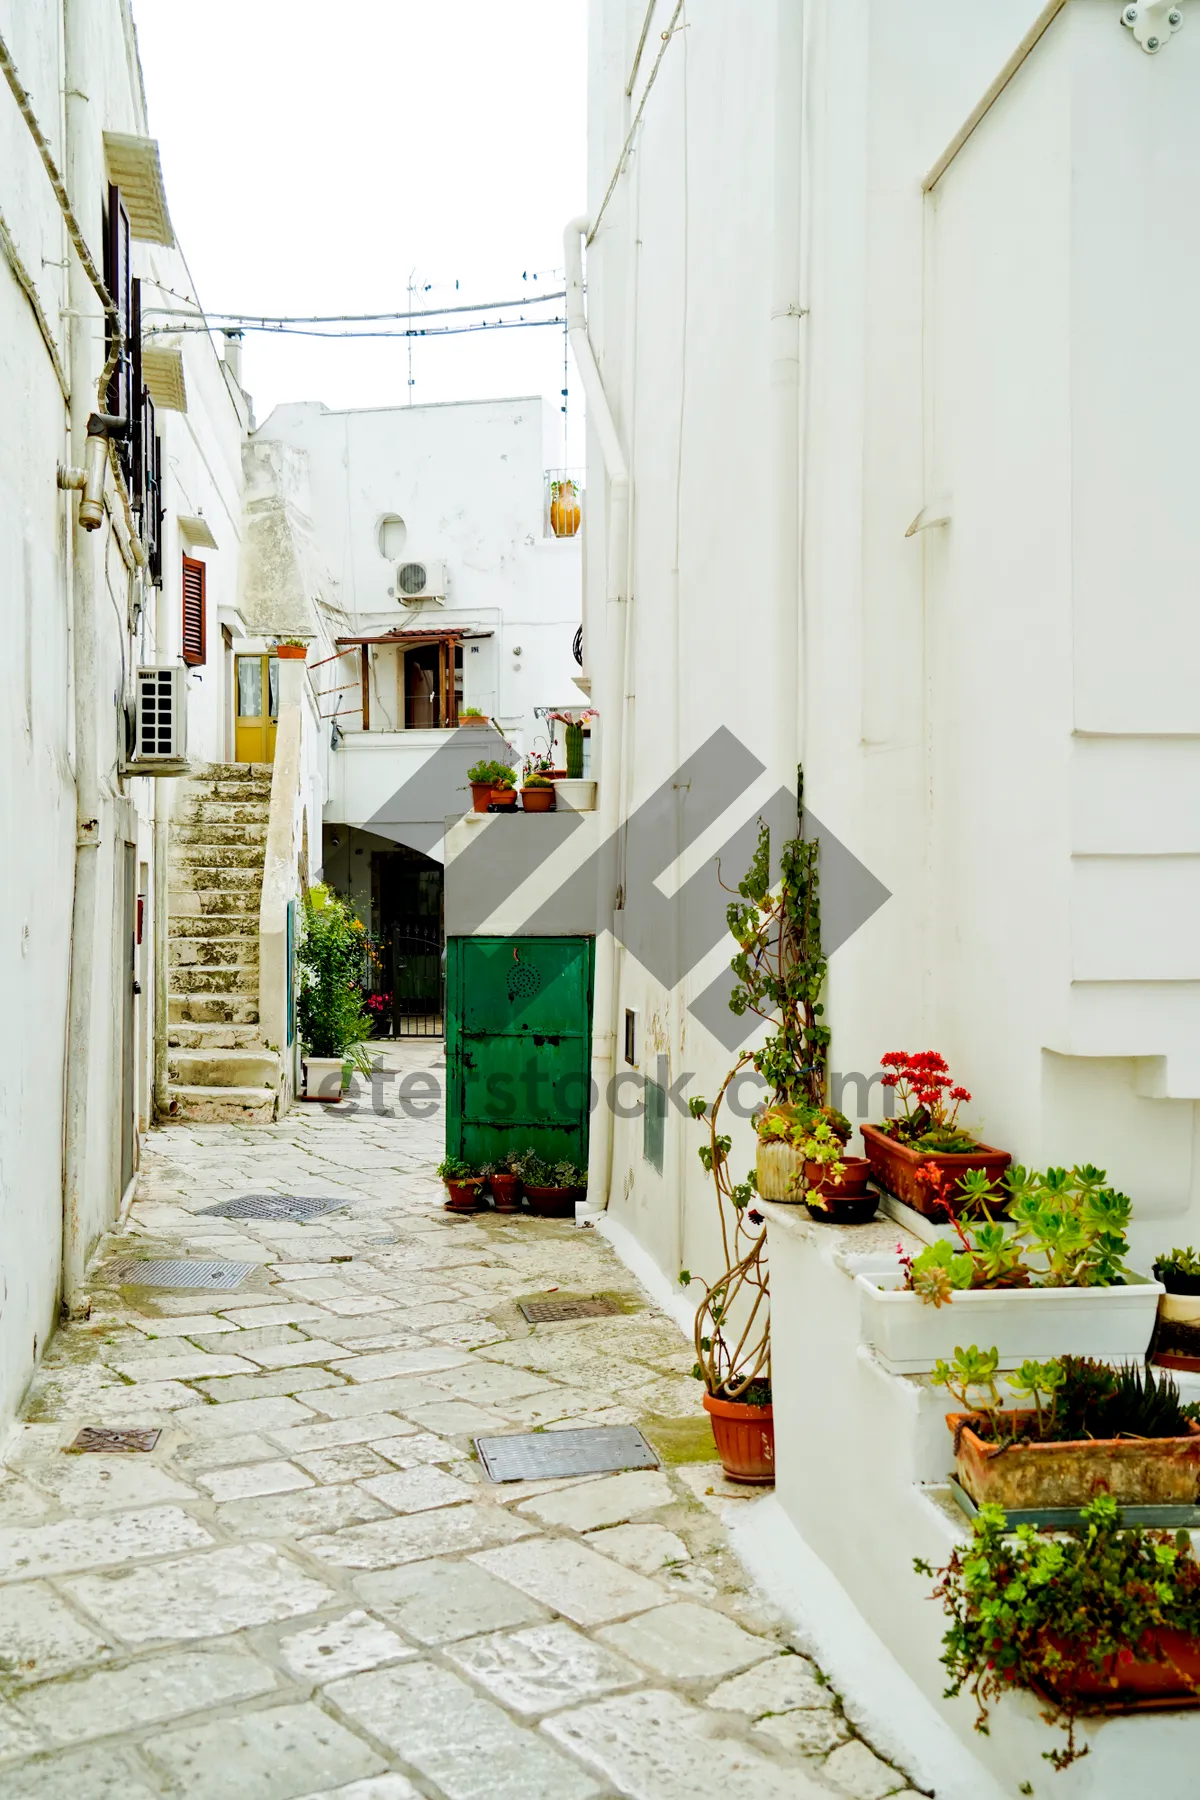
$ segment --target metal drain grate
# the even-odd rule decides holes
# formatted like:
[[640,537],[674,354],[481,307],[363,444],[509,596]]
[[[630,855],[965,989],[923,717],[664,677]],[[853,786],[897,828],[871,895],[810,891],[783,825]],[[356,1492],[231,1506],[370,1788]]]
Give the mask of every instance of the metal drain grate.
[[475,1442],[484,1471],[494,1483],[658,1467],[659,1458],[638,1429],[628,1426],[614,1426],[477,1438]]
[[65,1448],[70,1452],[148,1452],[153,1450],[161,1434],[160,1428],[133,1428],[83,1427],[70,1445]]
[[622,1308],[606,1297],[593,1297],[586,1299],[550,1298],[518,1302],[519,1309],[529,1323],[535,1323],[618,1315]]
[[276,1219],[311,1219],[347,1206],[349,1202],[340,1198],[268,1194],[252,1194],[222,1202],[200,1210],[197,1216],[217,1216],[229,1218]]
[[113,1279],[125,1284],[151,1287],[229,1291],[236,1288],[260,1266],[255,1263],[205,1260],[197,1258],[139,1259],[117,1264],[109,1273]]

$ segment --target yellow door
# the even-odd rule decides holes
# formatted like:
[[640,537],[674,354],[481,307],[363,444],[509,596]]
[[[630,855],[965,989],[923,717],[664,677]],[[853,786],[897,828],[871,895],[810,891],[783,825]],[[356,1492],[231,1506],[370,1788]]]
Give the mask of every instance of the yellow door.
[[275,656],[267,654],[237,655],[236,665],[237,712],[235,730],[235,761],[249,763],[272,763],[274,754],[278,712],[278,662]]

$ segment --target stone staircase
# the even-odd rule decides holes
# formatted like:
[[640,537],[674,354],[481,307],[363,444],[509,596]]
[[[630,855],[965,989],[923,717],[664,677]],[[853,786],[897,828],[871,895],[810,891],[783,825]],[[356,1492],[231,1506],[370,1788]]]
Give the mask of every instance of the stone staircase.
[[267,1124],[275,1117],[280,1078],[280,1056],[264,1042],[259,1029],[259,911],[267,833],[272,769],[269,764],[213,764],[199,767],[185,783],[171,825],[169,868],[169,964],[168,1029],[171,1120]]

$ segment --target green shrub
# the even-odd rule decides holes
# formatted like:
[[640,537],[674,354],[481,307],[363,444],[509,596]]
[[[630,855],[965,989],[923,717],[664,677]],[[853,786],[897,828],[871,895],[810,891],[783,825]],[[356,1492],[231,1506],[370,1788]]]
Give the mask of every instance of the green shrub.
[[374,1025],[364,999],[370,946],[369,934],[346,902],[326,886],[316,884],[303,898],[303,933],[297,954],[300,973],[300,988],[297,1004],[298,1022],[302,1043],[309,1056],[330,1058],[353,1053],[371,1034]]
[[436,1172],[444,1181],[453,1182],[467,1181],[478,1178],[484,1171],[475,1168],[468,1162],[460,1158],[447,1156],[438,1166]]

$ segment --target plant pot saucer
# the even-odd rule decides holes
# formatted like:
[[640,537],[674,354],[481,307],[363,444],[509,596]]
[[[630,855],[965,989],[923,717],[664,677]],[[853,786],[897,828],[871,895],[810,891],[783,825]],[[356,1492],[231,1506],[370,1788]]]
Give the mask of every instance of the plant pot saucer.
[[[1123,1506],[1120,1510],[1122,1523],[1126,1525],[1160,1529],[1200,1530],[1200,1506],[1174,1505]],[[1015,1532],[1018,1526],[1027,1524],[1042,1528],[1066,1530],[1083,1522],[1082,1510],[1075,1508],[1006,1509],[1007,1530]],[[953,1474],[947,1478],[947,1485],[952,1497],[968,1519],[973,1520],[978,1516],[978,1506]]]

